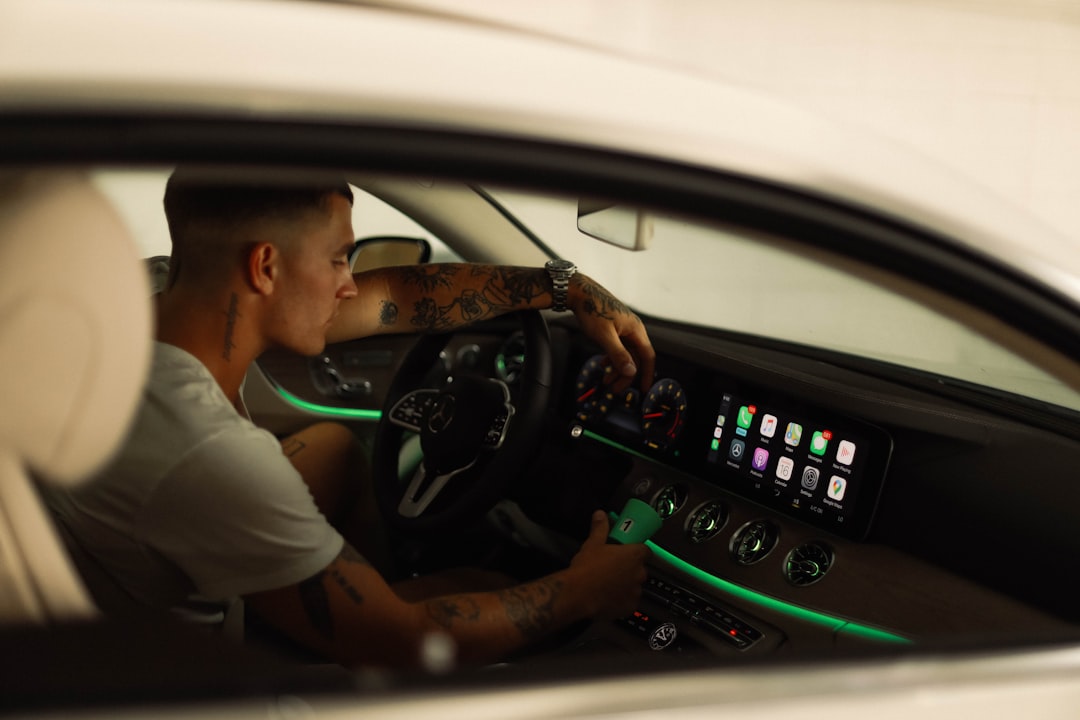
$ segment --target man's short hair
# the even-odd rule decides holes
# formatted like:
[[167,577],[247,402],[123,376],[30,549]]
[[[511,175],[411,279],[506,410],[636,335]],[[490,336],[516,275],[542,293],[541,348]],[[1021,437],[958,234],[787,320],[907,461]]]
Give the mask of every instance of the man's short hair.
[[229,241],[257,223],[291,223],[302,219],[312,212],[329,212],[330,197],[338,195],[353,203],[353,194],[348,184],[339,176],[321,174],[277,176],[266,172],[208,170],[178,167],[171,175],[165,188],[164,207],[173,247],[168,285],[172,286],[185,264],[198,272],[206,272],[208,263],[228,252]]

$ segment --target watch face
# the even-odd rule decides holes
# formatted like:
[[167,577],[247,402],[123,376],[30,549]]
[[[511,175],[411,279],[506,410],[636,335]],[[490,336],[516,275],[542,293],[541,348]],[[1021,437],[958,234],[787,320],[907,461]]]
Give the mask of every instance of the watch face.
[[561,259],[554,260],[551,260],[546,263],[546,268],[555,271],[569,271],[575,269],[574,263],[570,261]]

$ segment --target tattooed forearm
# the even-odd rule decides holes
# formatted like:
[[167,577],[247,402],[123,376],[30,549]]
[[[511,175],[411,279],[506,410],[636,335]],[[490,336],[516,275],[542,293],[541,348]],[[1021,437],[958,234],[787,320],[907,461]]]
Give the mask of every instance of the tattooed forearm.
[[487,278],[482,291],[483,298],[495,308],[511,310],[529,305],[535,299],[549,292],[545,284],[543,274],[535,269],[512,267],[477,265],[472,268],[470,275]]
[[328,593],[323,581],[326,571],[320,571],[310,578],[300,583],[298,587],[301,603],[312,626],[319,634],[328,640],[332,640],[334,634],[332,617],[330,609]]
[[475,600],[467,596],[437,598],[427,602],[426,606],[429,617],[440,626],[449,630],[456,620],[468,622],[476,621],[480,615],[480,609]]
[[614,314],[630,314],[629,309],[620,301],[601,286],[586,278],[581,278],[579,285],[580,290],[585,297],[584,306],[585,311],[592,315],[606,319],[613,319]]
[[[328,589],[324,579],[329,576],[355,604],[363,603],[363,597],[341,570],[336,562],[326,569],[319,572],[298,585],[301,604],[313,628],[322,636],[328,640],[333,640],[334,629]],[[350,545],[346,543],[339,554],[338,561],[368,565],[367,561]]]
[[430,293],[439,288],[451,289],[453,282],[453,277],[455,273],[453,266],[445,265],[417,265],[415,266],[404,266],[400,268],[404,282],[409,285],[417,285],[424,293]]
[[235,293],[231,293],[228,309],[225,312],[226,320],[226,324],[224,340],[224,345],[222,357],[227,361],[231,361],[231,351],[236,347],[233,342],[233,338],[236,322],[239,316],[238,309],[238,295]]
[[553,579],[545,579],[527,585],[515,587],[499,591],[498,596],[509,618],[527,640],[534,640],[542,636],[550,629],[554,616],[554,605],[563,585],[561,581]]
[[492,306],[477,291],[469,289],[464,291],[447,305],[439,306],[433,298],[424,298],[414,303],[414,314],[410,322],[415,328],[436,332],[445,331],[490,317],[494,314]]
[[380,308],[379,320],[381,325],[388,326],[392,326],[397,322],[398,316],[398,306],[393,301],[383,301]]
[[363,599],[358,590],[354,587],[346,576],[341,573],[339,569],[335,568],[330,568],[329,575],[335,582],[355,604],[361,604]]
[[[545,283],[543,271],[534,269],[483,265],[466,266],[432,266],[421,279],[413,272],[406,276],[406,283],[417,285],[429,293],[414,302],[410,322],[413,327],[428,331],[446,331],[508,312],[528,307],[538,298],[550,292]],[[451,293],[438,293],[435,288],[448,289]]]
[[339,558],[344,561],[356,564],[369,565],[366,559],[353,547],[349,543],[345,543],[339,554]]

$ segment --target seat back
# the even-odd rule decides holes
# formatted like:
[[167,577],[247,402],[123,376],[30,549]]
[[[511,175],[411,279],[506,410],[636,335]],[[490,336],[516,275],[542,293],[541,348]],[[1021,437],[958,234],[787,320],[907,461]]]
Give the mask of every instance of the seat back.
[[66,171],[0,172],[0,622],[42,622],[91,616],[96,612],[36,491],[34,481],[71,484],[89,477],[111,456],[123,438],[132,419],[150,361],[151,316],[146,273],[135,246],[118,215],[85,175]]

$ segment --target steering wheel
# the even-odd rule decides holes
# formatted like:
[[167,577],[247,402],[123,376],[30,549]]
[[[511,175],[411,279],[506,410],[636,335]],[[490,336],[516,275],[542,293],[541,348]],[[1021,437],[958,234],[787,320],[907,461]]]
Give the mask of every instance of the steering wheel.
[[[420,532],[437,532],[479,517],[498,501],[508,483],[520,474],[537,449],[552,385],[552,349],[547,325],[539,311],[518,311],[525,341],[525,361],[518,379],[517,397],[512,403],[509,387],[500,380],[467,376],[457,377],[443,389],[418,388],[452,335],[423,335],[406,356],[389,389],[376,437],[373,462],[375,492],[384,520],[399,529]],[[405,431],[419,434],[424,459],[412,477],[403,483],[399,476],[399,451]]]

